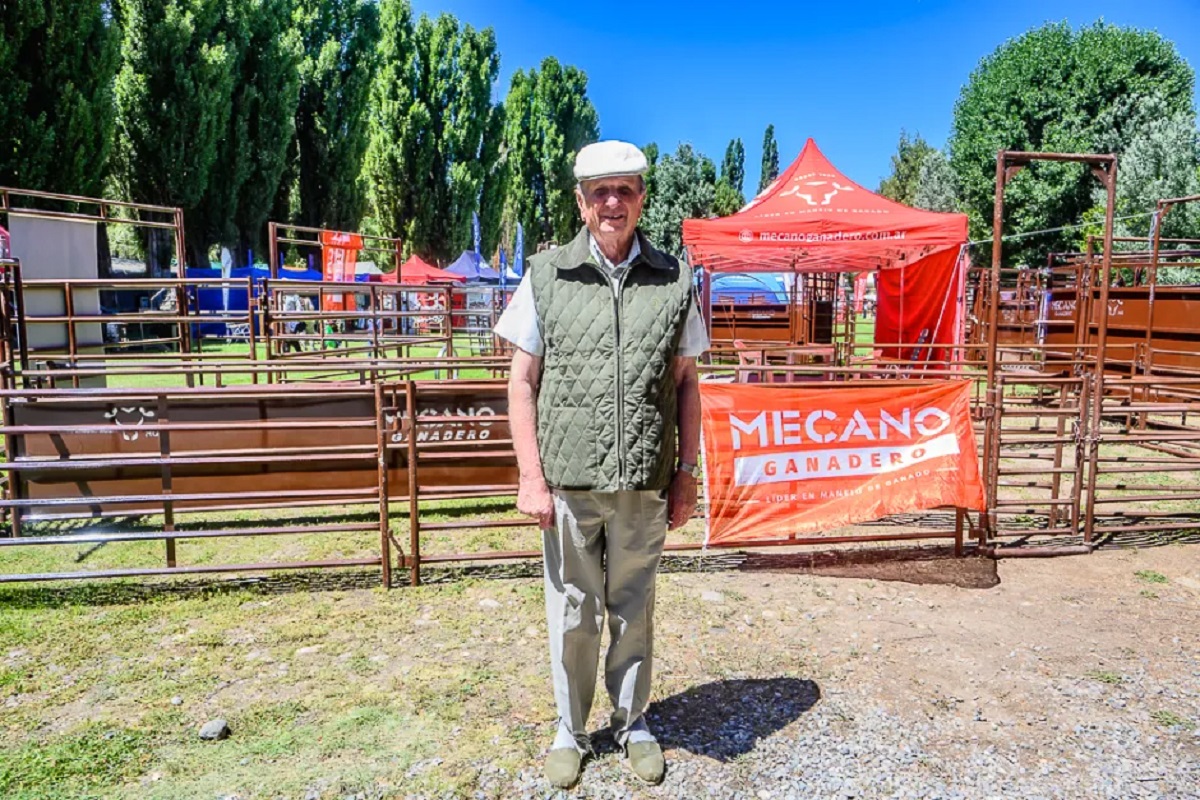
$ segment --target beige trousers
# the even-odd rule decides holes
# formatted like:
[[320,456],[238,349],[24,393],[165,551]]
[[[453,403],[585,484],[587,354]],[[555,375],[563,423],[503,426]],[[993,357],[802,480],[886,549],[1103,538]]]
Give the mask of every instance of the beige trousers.
[[582,752],[591,750],[586,726],[593,699],[600,650],[601,628],[607,611],[610,641],[605,661],[605,685],[613,706],[612,729],[618,743],[653,740],[642,717],[649,702],[653,651],[655,580],[667,528],[667,502],[660,491],[591,492],[554,490],[555,528],[543,531],[546,603],[553,684],[560,722],[553,748],[574,746]]

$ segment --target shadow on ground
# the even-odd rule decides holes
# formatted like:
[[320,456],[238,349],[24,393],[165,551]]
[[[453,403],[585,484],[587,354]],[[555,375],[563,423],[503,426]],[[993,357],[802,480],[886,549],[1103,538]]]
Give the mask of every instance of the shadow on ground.
[[[648,723],[664,750],[678,749],[724,762],[731,761],[753,750],[760,740],[770,736],[798,719],[818,702],[822,693],[815,681],[793,678],[766,678],[716,681],[691,688],[652,704],[646,714]],[[610,736],[600,736],[596,744],[598,754],[617,749]]]
[[794,573],[922,584],[952,585],[964,588],[992,588],[1000,583],[996,561],[989,558],[973,556],[956,557],[951,547],[901,548],[881,548],[873,547],[853,550],[793,553],[748,553],[739,567],[740,571],[782,573]]

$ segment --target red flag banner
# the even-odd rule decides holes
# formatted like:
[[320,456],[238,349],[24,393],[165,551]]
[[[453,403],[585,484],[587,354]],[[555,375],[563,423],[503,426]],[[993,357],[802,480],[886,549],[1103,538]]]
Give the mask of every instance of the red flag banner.
[[868,272],[861,272],[856,275],[854,282],[854,290],[853,297],[854,313],[856,317],[861,316],[863,312],[863,307],[866,287],[868,276]]
[[[362,247],[361,235],[323,230],[321,234],[323,275],[323,282],[349,282],[354,280],[356,268],[357,253]],[[345,304],[344,295],[340,293],[332,294],[324,293],[322,297],[322,310],[344,310]]]
[[963,381],[945,381],[900,387],[779,388],[736,384],[700,384],[707,487],[710,505],[708,541],[714,544],[808,536],[893,514],[947,506],[984,510],[985,502],[970,414],[970,383]]

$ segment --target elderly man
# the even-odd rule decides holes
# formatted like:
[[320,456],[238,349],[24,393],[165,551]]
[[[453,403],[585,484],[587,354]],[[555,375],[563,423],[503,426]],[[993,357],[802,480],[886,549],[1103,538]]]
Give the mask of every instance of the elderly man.
[[593,698],[602,625],[607,612],[610,642],[605,664],[605,685],[613,705],[611,728],[637,776],[650,783],[661,782],[664,770],[662,751],[643,718],[651,688],[655,578],[667,529],[685,524],[695,509],[700,416],[695,360],[709,345],[694,296],[691,271],[673,257],[654,249],[637,227],[645,198],[646,157],[633,145],[608,140],[582,148],[575,161],[576,199],[584,226],[570,244],[533,256],[525,277],[494,331],[516,346],[509,387],[509,414],[520,474],[518,510],[539,520],[543,533],[545,588],[552,675],[560,724],[545,766],[548,780],[558,788],[574,785],[591,744],[586,727]]

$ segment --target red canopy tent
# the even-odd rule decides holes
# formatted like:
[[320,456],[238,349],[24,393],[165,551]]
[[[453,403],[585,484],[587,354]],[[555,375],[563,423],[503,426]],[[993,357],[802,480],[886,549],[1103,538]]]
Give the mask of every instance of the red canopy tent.
[[414,254],[402,265],[398,271],[384,274],[381,280],[386,283],[398,283],[420,285],[426,285],[436,283],[461,282],[465,280],[462,276],[437,268],[425,262],[418,256]]
[[[810,138],[795,162],[746,207],[729,217],[683,221],[683,239],[693,264],[712,272],[877,272],[877,317],[874,341],[885,344],[961,344],[961,322],[964,317],[963,275],[958,263],[960,252],[968,240],[968,220],[965,214],[931,212],[907,207],[865,189],[838,172]],[[918,359],[941,360],[939,354],[931,352]],[[904,357],[895,351],[889,357]]]

